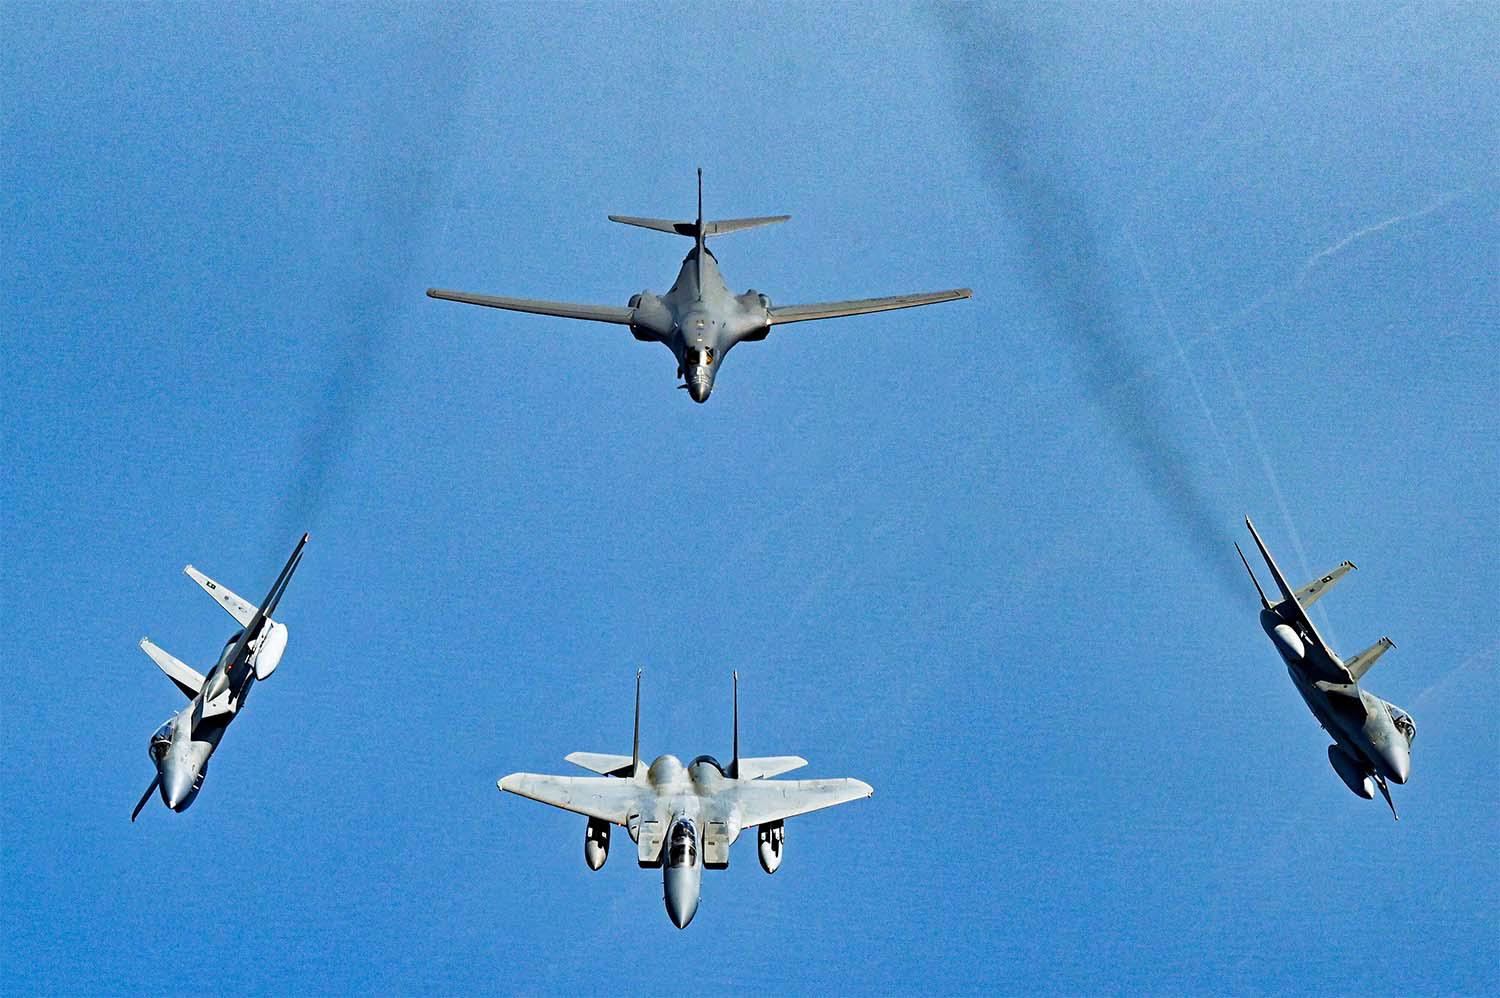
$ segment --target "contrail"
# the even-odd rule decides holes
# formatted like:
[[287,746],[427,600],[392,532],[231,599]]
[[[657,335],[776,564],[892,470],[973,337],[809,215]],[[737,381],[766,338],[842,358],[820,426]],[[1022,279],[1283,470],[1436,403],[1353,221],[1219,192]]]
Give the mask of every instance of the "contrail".
[[1028,105],[1038,76],[1029,64],[1024,29],[1003,23],[1004,11],[988,16],[972,7],[943,8],[942,15],[956,61],[961,110],[970,123],[980,173],[996,199],[1020,224],[1037,286],[1047,295],[1070,342],[1088,389],[1129,450],[1152,493],[1189,535],[1189,542],[1227,591],[1240,594],[1241,583],[1233,574],[1232,560],[1218,556],[1231,545],[1226,526],[1231,522],[1200,479],[1194,459],[1168,418],[1166,406],[1153,385],[1134,376],[1141,367],[1138,344],[1121,318],[1111,266],[1100,247],[1083,199],[1070,189],[1060,166],[1039,160],[1028,151],[1048,144],[1043,122],[1035,121]]
[[1295,286],[1300,287],[1312,271],[1321,261],[1334,257],[1353,244],[1377,234],[1393,226],[1425,217],[1438,211],[1471,192],[1466,188],[1443,194],[1427,206],[1412,212],[1396,215],[1357,230],[1308,257],[1299,273]]

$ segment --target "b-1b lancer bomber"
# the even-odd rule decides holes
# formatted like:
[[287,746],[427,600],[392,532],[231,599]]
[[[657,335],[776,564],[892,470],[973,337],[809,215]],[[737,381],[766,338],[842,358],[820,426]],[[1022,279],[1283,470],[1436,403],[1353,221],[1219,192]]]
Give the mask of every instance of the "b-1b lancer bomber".
[[727,868],[730,847],[744,829],[757,828],[759,860],[766,873],[774,873],[782,861],[785,819],[872,795],[871,786],[854,779],[773,780],[768,778],[805,766],[807,761],[796,756],[741,758],[739,752],[736,674],[733,755],[727,767],[705,754],[685,766],[674,755],[661,755],[648,765],[641,761],[639,746],[640,677],[637,672],[633,752],[631,757],[575,752],[565,759],[600,776],[576,777],[515,773],[498,781],[499,789],[588,817],[583,854],[588,867],[598,871],[607,859],[612,825],[623,826],[637,845],[638,866],[663,869],[664,904],[674,925],[684,929],[693,918],[699,904],[702,870]]
[[1399,821],[1386,781],[1405,784],[1410,770],[1411,748],[1416,732],[1414,721],[1404,710],[1360,688],[1358,682],[1393,643],[1387,636],[1345,662],[1325,643],[1307,614],[1307,609],[1355,566],[1347,561],[1315,581],[1293,592],[1248,517],[1247,525],[1283,598],[1275,604],[1268,602],[1241,550],[1239,554],[1263,602],[1259,622],[1284,660],[1296,688],[1326,732],[1336,741],[1327,749],[1330,763],[1349,789],[1362,798],[1373,799],[1377,787]]
[[773,326],[912,307],[972,297],[968,288],[888,297],[801,305],[774,305],[767,296],[751,289],[738,297],[728,289],[705,239],[742,230],[787,221],[788,215],[704,221],[702,207],[702,170],[698,170],[698,213],[695,222],[611,215],[611,221],[693,238],[696,244],[683,261],[679,275],[669,291],[661,297],[646,290],[630,299],[626,307],[580,304],[484,295],[434,288],[427,290],[430,297],[506,310],[626,325],[638,341],[664,343],[677,359],[677,375],[695,402],[706,402],[714,388],[715,377],[728,352],[739,343],[765,339]]
[[198,795],[210,760],[230,722],[237,716],[255,682],[269,677],[279,665],[287,645],[287,626],[271,618],[299,561],[309,536],[304,534],[264,600],[257,608],[188,564],[183,571],[235,619],[241,628],[228,639],[216,664],[205,677],[144,637],[139,645],[188,699],[189,703],[160,726],[150,739],[149,753],[157,774],[131,814],[132,823],[158,787],[163,803],[176,813],[185,810]]

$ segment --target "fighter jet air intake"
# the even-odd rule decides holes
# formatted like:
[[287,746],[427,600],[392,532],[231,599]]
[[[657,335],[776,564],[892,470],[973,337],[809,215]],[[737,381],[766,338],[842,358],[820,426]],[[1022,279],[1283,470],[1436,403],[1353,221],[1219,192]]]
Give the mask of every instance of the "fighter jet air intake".
[[132,823],[158,788],[163,802],[172,811],[181,812],[191,804],[199,792],[210,760],[230,722],[237,716],[255,682],[269,677],[276,669],[287,646],[288,628],[271,618],[300,559],[309,535],[304,534],[259,608],[251,604],[189,565],[183,571],[235,619],[241,628],[228,639],[219,658],[206,677],[143,637],[139,645],[188,699],[189,703],[159,727],[149,741],[149,753],[157,773],[131,814]]
[[734,677],[733,754],[727,767],[705,754],[685,766],[674,755],[661,755],[648,765],[641,762],[639,745],[640,675],[637,671],[633,750],[631,756],[575,752],[565,759],[600,776],[576,777],[515,773],[498,780],[498,789],[586,816],[584,858],[590,869],[599,870],[607,859],[612,825],[623,826],[636,845],[640,867],[663,869],[664,904],[673,923],[681,930],[691,922],[699,904],[702,870],[727,868],[730,848],[744,829],[756,827],[760,865],[769,875],[781,866],[785,819],[872,795],[872,787],[856,779],[769,780],[808,763],[796,756],[741,758],[739,752],[736,673]]
[[638,341],[664,343],[677,359],[677,375],[695,402],[706,402],[713,390],[717,373],[727,353],[740,342],[764,340],[773,326],[912,307],[972,297],[969,288],[888,297],[775,307],[767,296],[752,289],[736,297],[726,285],[714,254],[706,246],[706,238],[789,220],[788,215],[704,221],[702,207],[702,169],[698,170],[698,219],[685,221],[610,215],[611,221],[693,238],[696,246],[686,255],[675,283],[663,297],[646,290],[632,297],[626,306],[589,305],[484,295],[434,288],[427,290],[430,297],[514,311],[626,325]]
[[1327,748],[1330,763],[1348,788],[1360,797],[1372,800],[1377,787],[1399,821],[1386,781],[1405,784],[1410,771],[1411,748],[1416,732],[1414,720],[1404,710],[1360,688],[1358,682],[1393,642],[1385,637],[1347,661],[1341,660],[1318,633],[1306,610],[1355,566],[1347,560],[1322,577],[1293,592],[1248,517],[1245,521],[1282,597],[1275,605],[1267,600],[1241,549],[1240,555],[1263,603],[1259,622],[1285,662],[1293,683],[1318,721],[1335,742]]

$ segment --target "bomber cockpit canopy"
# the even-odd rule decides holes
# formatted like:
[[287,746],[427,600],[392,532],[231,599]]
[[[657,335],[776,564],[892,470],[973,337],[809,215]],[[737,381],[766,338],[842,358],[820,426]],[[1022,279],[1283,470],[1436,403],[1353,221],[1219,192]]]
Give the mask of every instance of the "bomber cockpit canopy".
[[1400,708],[1392,704],[1387,704],[1393,723],[1406,739],[1409,746],[1415,741],[1416,727],[1413,718]]
[[697,855],[696,833],[691,821],[681,821],[673,826],[669,847],[668,865],[672,868],[696,865]]
[[715,352],[712,348],[696,347],[688,347],[685,353],[687,366],[712,366],[715,358]]

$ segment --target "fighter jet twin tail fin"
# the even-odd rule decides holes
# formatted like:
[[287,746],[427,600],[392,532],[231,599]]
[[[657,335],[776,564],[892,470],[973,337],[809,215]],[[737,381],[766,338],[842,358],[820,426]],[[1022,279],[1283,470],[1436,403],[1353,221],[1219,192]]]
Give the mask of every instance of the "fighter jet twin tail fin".
[[[726,775],[732,779],[753,780],[766,779],[807,766],[807,760],[797,756],[784,756],[743,758],[739,757],[737,694],[737,672],[734,676],[733,755]],[[634,757],[586,752],[573,752],[564,757],[566,761],[600,775],[627,778],[635,774],[639,766],[639,706],[641,673],[638,669],[635,717]]]

